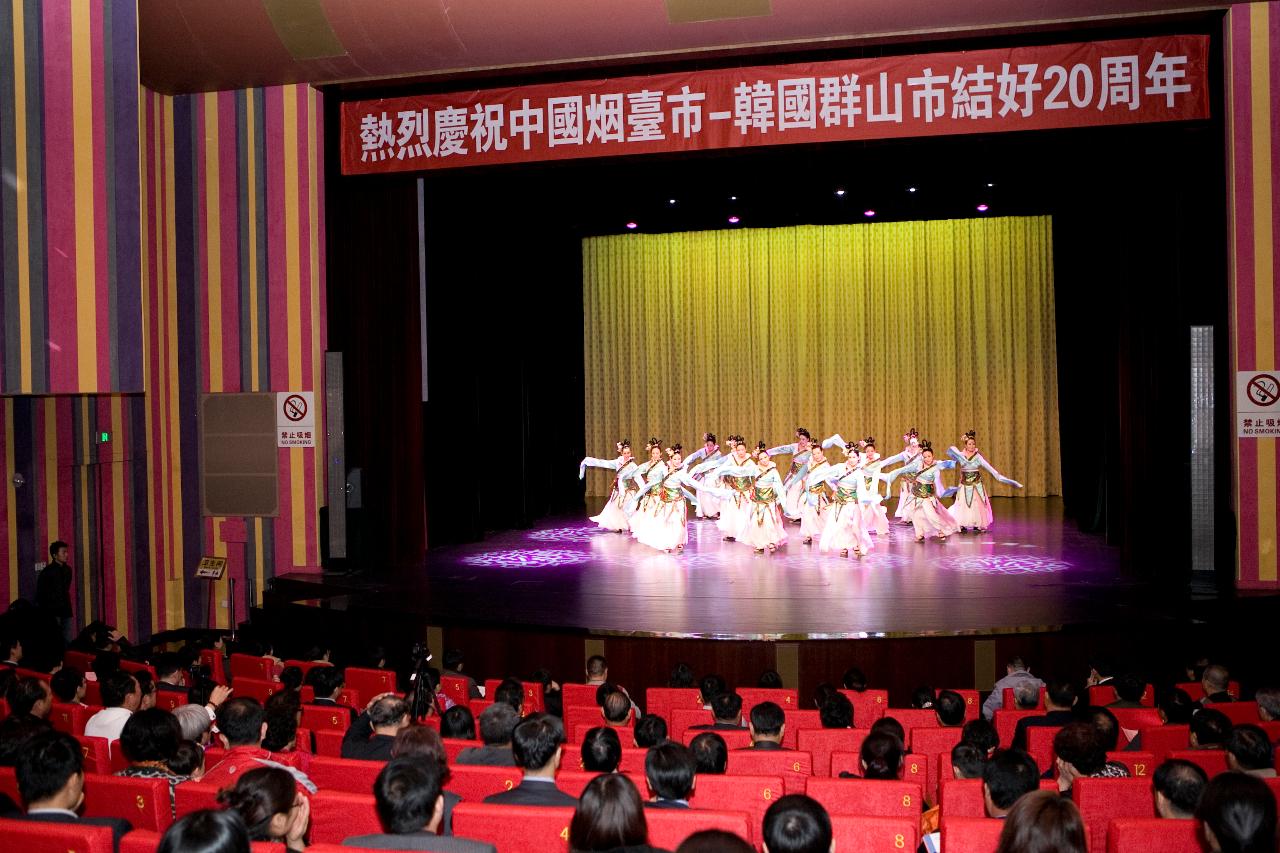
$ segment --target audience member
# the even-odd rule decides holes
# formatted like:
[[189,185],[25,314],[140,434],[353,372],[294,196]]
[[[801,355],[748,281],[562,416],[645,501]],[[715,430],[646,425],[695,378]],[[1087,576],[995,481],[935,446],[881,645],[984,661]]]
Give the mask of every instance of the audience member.
[[234,785],[218,792],[218,802],[226,808],[237,812],[245,823],[251,840],[283,843],[288,851],[305,851],[304,837],[309,826],[310,802],[299,788],[295,778],[285,770],[277,767],[260,767],[248,771],[239,776]]
[[261,745],[266,733],[265,711],[260,703],[249,697],[235,697],[224,702],[218,707],[216,720],[219,735],[226,751],[219,761],[206,769],[204,782],[222,787],[233,785],[245,773],[256,768],[273,767],[285,770],[309,791],[316,791],[314,783],[292,765],[294,760],[290,755],[265,750]]
[[1280,721],[1280,688],[1274,687],[1266,687],[1258,689],[1255,693],[1255,700],[1258,706],[1258,714],[1261,721],[1266,722]]
[[763,850],[767,853],[835,853],[831,820],[825,808],[815,800],[805,795],[791,794],[779,798],[766,811],[763,823]]
[[645,761],[645,777],[655,798],[645,806],[657,808],[689,808],[688,799],[694,791],[696,780],[696,762],[688,748],[672,742],[668,742],[648,750]]
[[1101,741],[1102,747],[1106,752],[1117,751],[1120,734],[1120,728],[1118,720],[1112,712],[1105,707],[1089,706],[1080,713],[1080,719],[1091,724],[1098,733]]
[[960,694],[949,690],[943,690],[937,696],[934,709],[939,725],[943,727],[958,727],[963,725],[965,721],[965,700]]
[[169,766],[182,739],[178,722],[169,712],[156,708],[139,711],[131,716],[125,724],[120,739],[120,748],[130,765],[116,775],[134,778],[163,779],[168,783],[171,810],[176,818],[176,786],[189,777],[174,773]]
[[49,547],[50,560],[38,574],[36,585],[35,602],[38,608],[57,621],[59,628],[59,635],[64,643],[70,643],[73,638],[73,616],[71,596],[71,588],[73,580],[73,572],[68,563],[69,557],[69,548],[66,542],[58,540],[51,543]]
[[1090,669],[1086,685],[1090,687],[1112,684],[1115,668],[1110,658],[1104,655],[1097,655],[1090,659],[1089,663]]
[[1032,707],[1038,706],[1038,693],[1044,682],[1032,675],[1024,660],[1021,656],[1015,656],[1008,661],[1006,668],[1006,675],[995,683],[992,693],[984,702],[982,708],[982,714],[988,720],[992,719],[995,711],[1003,708],[1003,691],[1007,688],[1015,690],[1016,697],[1018,685],[1030,685],[1037,697],[1036,703]]
[[5,666],[15,668],[20,667],[23,656],[22,642],[17,636],[11,635],[5,636],[0,634],[0,653],[4,654],[4,660],[0,662],[0,666]]
[[1157,815],[1162,818],[1179,819],[1193,819],[1208,780],[1205,770],[1192,762],[1180,759],[1171,759],[1163,762],[1156,770],[1153,777],[1154,802]]
[[614,690],[605,697],[601,709],[602,715],[606,725],[618,728],[628,727],[631,722],[632,707],[630,699],[620,691]]
[[758,704],[751,709],[748,728],[752,743],[749,749],[766,750],[783,750],[782,741],[785,725],[785,716],[782,708],[775,703],[767,701]]
[[95,655],[91,664],[91,669],[96,678],[100,682],[113,673],[119,671],[121,658],[118,652],[107,650],[100,650]]
[[547,714],[535,713],[524,719],[513,732],[512,747],[515,765],[523,770],[522,782],[513,789],[488,796],[483,802],[510,805],[544,805],[559,806],[576,804],[578,800],[556,788],[555,776],[560,764],[564,739],[563,726],[560,720]]
[[1038,767],[1030,755],[1020,750],[1007,749],[997,751],[986,764],[982,772],[984,808],[987,816],[993,818],[1004,817],[1021,797],[1038,789],[1040,775]]
[[719,674],[707,674],[699,681],[699,690],[706,709],[713,710],[713,702],[715,697],[729,690],[725,681]]
[[871,726],[869,730],[869,734],[880,733],[888,734],[896,739],[900,747],[905,750],[906,734],[905,729],[897,719],[886,716],[875,721]]
[[613,773],[617,770],[622,758],[622,744],[615,728],[601,726],[590,729],[584,739],[581,749],[582,768],[586,771],[601,773]]
[[1054,680],[1049,683],[1045,693],[1045,701],[1046,713],[1042,716],[1026,717],[1018,720],[1011,744],[1013,748],[1025,750],[1027,745],[1026,729],[1030,727],[1062,727],[1073,721],[1074,717],[1073,709],[1078,698],[1076,688],[1071,682],[1064,680]]
[[348,758],[382,761],[389,760],[396,734],[410,724],[410,709],[406,700],[393,693],[385,693],[371,699],[365,709],[344,735],[341,748],[341,757]]
[[696,730],[729,730],[742,729],[742,700],[739,694],[731,690],[723,690],[711,697],[710,704],[714,723],[708,724],[701,724],[690,728]]
[[1228,772],[1214,777],[1205,788],[1195,816],[1201,821],[1203,834],[1212,852],[1230,853],[1273,853],[1276,849],[1277,815],[1276,796],[1260,779],[1240,773]]
[[1051,791],[1034,791],[1019,798],[1010,811],[1000,834],[996,853],[1086,853],[1086,830],[1078,809],[1070,799],[1058,796]]
[[83,671],[73,666],[65,665],[51,676],[50,685],[56,701],[60,703],[85,705],[83,701],[86,689],[86,681]]
[[976,745],[962,740],[953,747],[950,753],[953,779],[968,779],[981,778],[987,761],[987,753]]
[[1233,727],[1231,721],[1223,712],[1210,708],[1205,708],[1193,714],[1190,724],[1190,748],[1223,750]]
[[601,655],[592,655],[586,660],[585,674],[586,678],[585,683],[588,685],[599,685],[608,682],[608,667],[606,659]]
[[201,781],[204,774],[204,750],[199,743],[189,740],[181,740],[166,765],[169,771],[177,776],[186,778],[192,781]]
[[635,723],[633,733],[635,746],[639,748],[651,748],[667,741],[669,732],[666,721],[660,716],[653,714],[648,714]]
[[16,767],[19,759],[27,744],[33,737],[54,730],[48,721],[26,715],[22,717],[9,717],[0,722],[0,767]]
[[989,757],[999,745],[999,737],[994,725],[984,718],[980,718],[966,722],[962,729],[961,741],[976,746],[982,753],[984,758]]
[[727,745],[722,736],[713,732],[708,731],[695,736],[690,743],[690,748],[695,760],[697,772],[714,775],[724,775],[727,765],[728,755]]
[[502,703],[509,705],[519,715],[523,713],[524,693],[524,685],[519,679],[508,677],[500,682],[494,693],[493,700],[495,704]]
[[[1166,690],[1157,691],[1156,708],[1161,719],[1165,725],[1189,725],[1192,715],[1200,706],[1194,702],[1186,691],[1178,688],[1171,688]],[[1141,731],[1129,743],[1125,748],[1126,751],[1140,751],[1142,747]]]
[[1201,682],[1205,695],[1200,701],[1202,705],[1209,705],[1237,701],[1235,697],[1228,692],[1230,679],[1228,670],[1223,666],[1214,664],[1206,668],[1202,677]]
[[474,678],[463,672],[465,663],[463,651],[455,648],[446,650],[443,655],[443,675],[465,679],[469,698],[474,699],[482,698],[483,694]]
[[187,693],[186,674],[182,665],[182,660],[178,654],[169,652],[156,655],[154,665],[156,670],[157,688],[161,691]]
[[602,853],[608,851],[635,853],[654,850],[648,843],[648,832],[641,797],[634,784],[625,776],[618,774],[605,774],[597,777],[587,784],[569,825],[568,848],[575,853]]
[[819,718],[823,728],[832,729],[847,729],[853,727],[854,717],[854,710],[852,702],[843,694],[833,691],[819,709]]
[[757,687],[764,689],[784,689],[783,681],[779,673],[774,670],[767,670],[761,674],[758,680]]
[[441,729],[440,733],[443,738],[470,740],[476,740],[476,724],[470,708],[458,705],[446,710],[441,717]]
[[300,692],[303,685],[305,676],[302,668],[296,665],[290,665],[283,668],[280,673],[278,679],[285,692]]
[[343,670],[337,667],[329,666],[315,666],[308,671],[304,681],[305,684],[312,687],[315,695],[312,704],[331,709],[340,708],[349,715],[353,724],[359,715],[355,709],[341,704],[338,700],[341,693],[345,686],[345,674]]
[[30,717],[38,719],[47,719],[52,708],[53,698],[49,684],[43,679],[32,677],[16,679],[11,682],[5,694],[11,717]]
[[1225,743],[1227,765],[1230,770],[1237,771],[1260,778],[1276,778],[1277,774],[1275,767],[1275,750],[1266,732],[1260,726],[1249,724],[1241,724],[1233,727]]
[[379,849],[448,851],[452,853],[494,853],[495,849],[491,844],[441,834],[445,812],[444,780],[438,763],[422,757],[398,757],[389,761],[380,772],[374,784],[374,794],[377,812],[384,830],[382,834],[349,837],[344,842],[345,846]]
[[[435,763],[440,772],[441,786],[446,785],[451,777],[448,758],[442,739],[434,729],[424,725],[413,724],[401,730],[396,736],[392,749],[392,758],[417,758]],[[452,836],[452,819],[453,809],[461,800],[460,795],[448,790],[442,790],[441,795],[444,801],[442,821],[437,831],[439,835]]]
[[1123,674],[1114,679],[1114,689],[1118,699],[1108,704],[1108,707],[1117,708],[1128,708],[1132,709],[1144,707],[1141,701],[1146,689],[1146,682],[1141,678],[1132,674]]
[[262,742],[263,748],[273,752],[291,752],[297,749],[297,736],[301,715],[301,705],[300,696],[296,691],[282,690],[270,696],[264,706],[264,718],[268,726]]
[[114,846],[118,852],[121,837],[132,829],[128,821],[117,818],[82,818],[77,814],[84,800],[83,790],[84,778],[81,747],[73,736],[53,731],[47,731],[29,738],[18,758],[16,772],[18,790],[27,807],[24,819],[52,823],[77,823],[86,825],[111,827]]
[[860,693],[865,692],[868,688],[868,682],[866,677],[862,670],[856,667],[851,667],[845,671],[842,677],[842,688]]
[[820,710],[832,695],[841,695],[834,685],[828,682],[822,682],[815,687],[813,697],[813,703],[815,708]]
[[554,679],[548,669],[541,668],[534,671],[530,677],[530,681],[541,684],[543,688],[543,700],[545,711],[554,716],[563,718],[563,698],[560,684]]
[[936,692],[931,686],[923,685],[913,689],[910,707],[914,709],[925,710],[929,710],[933,709],[936,698]]
[[126,722],[132,714],[140,708],[142,696],[137,680],[130,674],[122,670],[116,670],[101,680],[100,688],[104,709],[91,716],[85,725],[85,736],[104,737],[109,741],[118,740]]
[[455,764],[515,767],[511,745],[512,735],[520,720],[518,712],[505,703],[495,703],[487,708],[481,713],[479,722],[480,736],[485,746],[464,748],[455,759]]
[[[860,749],[860,764],[862,771],[862,778],[869,779],[896,780],[899,778],[903,749],[901,741],[888,732],[872,732],[863,739]],[[841,777],[852,776],[846,771],[841,773]]]
[[735,834],[722,830],[702,830],[687,837],[677,848],[675,853],[756,853],[756,849],[749,843]]
[[196,704],[185,704],[177,707],[172,713],[179,725],[183,739],[194,741],[202,745],[208,744],[211,731],[212,721],[206,708]]
[[170,826],[163,836],[156,853],[250,853],[251,849],[249,837],[243,821],[238,812],[222,809],[205,809],[189,813]]
[[694,673],[691,667],[686,663],[680,662],[673,667],[668,683],[668,687],[673,688],[693,688],[695,685]]
[[138,684],[140,695],[138,710],[147,710],[155,707],[157,698],[157,686],[149,670],[141,669],[132,673]]
[[1100,778],[1129,777],[1129,772],[1125,766],[1117,762],[1108,762],[1101,735],[1090,722],[1077,721],[1068,724],[1058,731],[1053,740],[1053,746],[1058,772],[1058,789],[1064,793],[1070,790],[1075,779],[1083,777]]

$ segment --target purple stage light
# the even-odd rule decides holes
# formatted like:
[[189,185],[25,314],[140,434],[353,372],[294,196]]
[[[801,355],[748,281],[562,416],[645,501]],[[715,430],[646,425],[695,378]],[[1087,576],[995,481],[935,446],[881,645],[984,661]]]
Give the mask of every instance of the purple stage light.
[[876,211],[873,209],[868,209],[864,211],[864,216],[868,218],[874,217],[876,215]]
[[638,223],[634,221],[628,221],[625,227],[630,230],[634,230],[638,227]]
[[542,568],[572,566],[587,562],[592,556],[587,552],[564,549],[512,549],[501,551],[493,551],[470,555],[462,558],[461,562],[472,566],[506,568]]
[[594,525],[561,527],[537,530],[530,532],[528,538],[536,541],[575,542],[589,542],[603,534],[601,530]]
[[1072,564],[1064,560],[1050,557],[1030,555],[985,555],[958,556],[945,559],[940,562],[940,567],[953,571],[975,574],[994,575],[1015,575],[1056,573],[1072,569]]
[[979,204],[976,208],[978,212],[986,212],[990,209],[987,204],[983,203],[984,204]]
[[843,188],[835,190],[835,195],[838,197],[842,197],[847,193]]
[[728,219],[729,224],[737,224],[740,222],[740,218],[735,215],[731,215]]

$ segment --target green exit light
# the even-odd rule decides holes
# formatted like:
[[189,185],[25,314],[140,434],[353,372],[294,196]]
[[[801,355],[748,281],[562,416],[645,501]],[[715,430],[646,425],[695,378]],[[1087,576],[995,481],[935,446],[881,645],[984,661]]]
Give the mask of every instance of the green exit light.
[[99,443],[107,443],[110,441],[111,433],[107,431],[101,431],[99,434]]

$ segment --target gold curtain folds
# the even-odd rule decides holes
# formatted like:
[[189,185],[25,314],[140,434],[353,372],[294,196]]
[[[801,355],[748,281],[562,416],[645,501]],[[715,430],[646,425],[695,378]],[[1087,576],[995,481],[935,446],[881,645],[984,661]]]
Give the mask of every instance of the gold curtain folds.
[[[902,432],[913,425],[942,453],[968,429],[976,429],[980,448],[998,471],[1025,484],[1024,492],[995,484],[993,494],[1039,496],[1061,493],[1051,222],[1046,216],[603,236],[583,240],[587,454],[612,458],[616,440],[629,437],[638,456],[650,435],[695,450],[704,431],[743,434],[749,442],[790,443],[796,426],[807,427],[817,440],[838,431],[848,440],[874,435],[884,456],[899,452]],[[611,482],[609,471],[588,471],[588,494],[606,494]]]

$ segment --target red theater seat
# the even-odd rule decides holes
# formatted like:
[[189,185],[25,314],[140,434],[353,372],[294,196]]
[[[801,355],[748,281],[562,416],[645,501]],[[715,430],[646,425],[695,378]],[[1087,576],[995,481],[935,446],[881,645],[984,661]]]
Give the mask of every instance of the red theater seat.
[[600,706],[591,706],[565,706],[563,710],[563,722],[566,734],[568,736],[582,727],[597,727],[605,725]]
[[[1110,821],[1106,834],[1107,842],[1106,853],[1130,853],[1137,850],[1146,853],[1202,853],[1198,821],[1152,818],[1118,818]],[[1101,848],[1093,847],[1094,853],[1100,853]]]
[[713,724],[714,718],[711,711],[698,708],[678,708],[672,710],[670,715],[667,719],[669,732],[674,738],[680,738],[685,731],[693,726]]
[[949,822],[953,817],[976,818],[986,818],[982,779],[965,779],[961,780],[950,778],[941,780],[939,788],[943,819]]
[[982,817],[957,817],[945,816],[941,823],[941,843],[943,851],[962,851],[962,853],[989,853],[997,848],[999,837],[1004,825],[1004,821]]
[[[580,797],[584,789],[590,782],[601,774],[590,771],[561,769],[556,776],[556,786],[562,791],[574,797]],[[636,786],[642,799],[646,799],[649,795],[647,783],[643,774],[626,773],[627,778]]]
[[[564,683],[561,687],[561,701],[562,707],[577,706],[588,706],[596,704],[596,694],[599,686],[576,683],[572,684]],[[649,713],[656,713],[650,709]]]
[[81,746],[85,772],[108,775],[112,772],[110,746],[106,738],[79,735],[75,737]]
[[[1014,689],[1006,687],[1002,689],[1002,709],[1011,711],[1018,710],[1015,698]],[[1046,710],[1045,701],[1046,688],[1043,684],[1040,689],[1038,703],[1035,710],[1042,713]]]
[[569,827],[575,809],[567,807],[537,807],[497,805],[488,805],[477,802],[462,802],[454,807],[452,815],[454,836],[492,843],[502,853],[564,853],[568,849]]
[[[920,784],[923,790],[928,781],[928,761],[924,755],[907,754],[902,757],[900,772],[900,780]],[[862,773],[860,753],[837,751],[831,754],[831,778],[842,778],[840,774],[847,772],[858,778]]]
[[919,784],[908,782],[854,779],[826,779],[814,777],[809,779],[804,793],[820,802],[831,814],[843,814],[908,818],[919,819],[922,810],[923,790]]
[[1145,728],[1162,726],[1163,722],[1158,710],[1149,708],[1110,708],[1109,710],[1115,715],[1122,730],[1122,736],[1124,744],[1133,739],[1129,733],[1135,734]]
[[[1089,704],[1093,706],[1108,706],[1119,698],[1113,686],[1109,685],[1097,685],[1089,687]],[[1143,705],[1149,708],[1154,708],[1155,700],[1154,689],[1151,684],[1147,684],[1139,701]],[[1118,709],[1108,709],[1114,711]]]
[[914,729],[911,734],[911,752],[923,756],[927,759],[927,779],[925,793],[930,802],[934,801],[940,772],[940,756],[945,755],[949,758],[952,748],[961,741],[962,727],[935,727]]
[[302,716],[300,725],[314,732],[329,731],[344,732],[350,727],[351,721],[350,713],[346,707],[337,707],[325,705],[302,705]]
[[341,748],[344,732],[332,729],[326,730],[313,730],[312,735],[316,745],[315,754],[337,758],[341,757]]
[[[156,853],[162,838],[161,834],[147,830],[135,830],[122,837],[120,847],[120,853]],[[250,847],[252,853],[285,853],[286,849],[284,843],[262,842],[251,842]],[[324,853],[324,845],[310,845],[308,850],[318,853]],[[339,848],[346,853],[357,853],[353,848]]]
[[449,765],[452,766],[456,760],[459,753],[468,748],[480,748],[484,746],[483,741],[477,740],[470,740],[447,738],[442,738],[442,742],[446,752],[446,755]]
[[274,661],[268,658],[237,653],[232,653],[229,658],[229,671],[234,685],[239,693],[239,679],[245,678],[271,682],[274,677]]
[[1018,720],[1026,717],[1043,716],[1043,712],[1035,710],[1019,710],[998,709],[994,713],[992,722],[996,729],[1000,745],[1007,748],[1011,745]]
[[[678,730],[673,727],[671,713],[676,709],[702,709],[705,704],[699,690],[695,688],[667,688],[649,687],[645,693],[646,708],[648,713],[658,714],[668,721],[670,731],[674,734],[678,734]],[[591,700],[594,704],[594,693]],[[569,704],[566,699],[565,706]]]
[[1158,764],[1153,754],[1145,751],[1141,752],[1116,751],[1107,753],[1107,760],[1123,764],[1129,771],[1132,777],[1136,778],[1149,777],[1153,775]]
[[743,836],[751,841],[758,834],[766,811],[771,804],[785,794],[785,783],[781,777],[771,776],[723,776],[698,774],[694,792],[689,801],[694,809],[718,809],[748,813],[753,835]]
[[1143,728],[1140,733],[1142,751],[1154,754],[1158,761],[1163,761],[1171,751],[1188,749],[1189,743],[1189,725],[1164,725],[1150,728]]
[[479,802],[489,795],[510,790],[521,783],[522,773],[519,768],[511,767],[464,766],[450,767],[450,779],[445,788],[458,794],[464,800],[470,802]]
[[52,706],[48,719],[56,730],[74,736],[83,735],[87,720],[103,708],[97,707],[88,707],[73,703],[66,703],[54,702]]
[[800,750],[809,752],[812,756],[814,776],[831,776],[831,755],[835,752],[859,752],[862,741],[869,732],[864,729],[820,729],[799,731],[797,744]]
[[[751,746],[750,732],[746,729],[736,730],[717,730],[713,732],[723,738],[731,755],[734,751]],[[680,739],[686,745],[690,744],[695,737],[705,732],[686,728]]]
[[[532,713],[545,711],[545,704],[542,684],[538,682],[522,682],[523,693],[522,698],[522,711],[521,716],[527,716]],[[485,696],[491,703],[495,697],[498,688],[503,681],[499,679],[486,679],[485,684]],[[566,728],[569,724],[569,720],[565,719]],[[568,703],[561,703],[567,707]],[[475,712],[477,717],[479,712]]]
[[468,681],[465,677],[448,675],[442,675],[440,680],[441,690],[449,699],[457,705],[469,708],[471,701]]
[[[1205,696],[1204,688],[1200,682],[1187,682],[1185,683],[1178,683],[1173,686],[1186,691],[1192,700],[1198,702]],[[1241,696],[1240,686],[1237,681],[1230,681],[1228,685],[1227,693],[1236,699]]]
[[226,685],[228,681],[223,656],[220,650],[214,649],[203,649],[200,654],[200,664],[207,668],[212,680],[219,684]]
[[791,712],[800,708],[798,691],[794,689],[780,688],[758,688],[740,687],[735,690],[743,700],[743,711],[744,717],[749,717],[751,709],[756,705],[768,701],[773,702],[781,707],[788,716]]
[[346,837],[382,833],[383,829],[376,813],[375,801],[372,794],[356,794],[332,791],[321,791],[311,797],[311,816],[309,836],[313,842],[340,844]]
[[[15,668],[15,676],[19,679],[26,679],[33,678],[47,682],[51,681],[52,676],[50,673],[21,667]],[[122,661],[122,669],[124,662]]]
[[1150,780],[1145,778],[1138,779],[1082,778],[1074,780],[1071,795],[1090,831],[1090,849],[1097,851],[1105,849],[1107,841],[1107,828],[1111,819],[1130,817],[1155,817],[1153,792]]
[[778,776],[784,779],[784,786],[788,794],[804,792],[806,780],[812,776],[812,757],[809,753],[800,751],[763,750],[740,749],[729,751],[726,773],[735,776]]
[[136,673],[144,671],[150,674],[153,683],[159,680],[154,666],[148,664],[122,659],[120,662],[120,668],[125,671],[131,673]]
[[888,692],[884,690],[868,690],[860,692],[856,691],[841,689],[840,693],[850,699],[854,707],[854,727],[866,729],[870,727],[873,723],[884,715],[888,705]]
[[936,713],[930,709],[910,709],[888,708],[883,716],[897,720],[904,727],[906,738],[906,744],[910,745],[912,730],[919,728],[935,728],[939,727]]
[[374,781],[381,769],[385,766],[383,762],[335,758],[324,756],[315,756],[311,759],[307,774],[320,789],[363,794],[372,793]]
[[96,655],[89,653],[80,651],[68,650],[64,655],[64,661],[65,665],[73,667],[84,673],[92,671],[92,665]]
[[1255,701],[1243,702],[1220,703],[1209,706],[1222,712],[1232,721],[1233,725],[1246,724],[1257,724],[1261,722],[1258,712],[1258,706]]
[[674,809],[650,809],[645,812],[646,821],[648,825],[650,845],[663,850],[674,850],[690,835],[703,830],[723,830],[749,840],[753,838],[749,814],[742,812],[723,810],[693,809],[686,810]]
[[783,745],[793,749],[797,747],[798,732],[805,730],[817,730],[822,728],[819,711],[815,710],[802,709],[786,712]]
[[918,847],[919,819],[845,815],[830,815],[837,853],[878,853],[902,850],[909,853]]
[[169,690],[157,690],[155,694],[155,707],[171,712],[180,706],[188,703],[188,694],[184,692]]
[[643,776],[645,769],[645,760],[648,750],[643,748],[624,746],[622,752],[622,758],[619,766],[619,770],[624,773],[638,773]]
[[18,789],[15,768],[9,767],[0,767],[0,793],[8,796],[16,804],[21,806],[23,802]]
[[981,712],[980,691],[973,689],[965,689],[947,688],[952,692],[956,693],[964,699],[965,705],[965,721],[975,720],[980,716]]
[[1027,752],[1035,760],[1037,767],[1043,771],[1054,766],[1055,760],[1055,754],[1053,748],[1053,740],[1062,727],[1039,726],[1026,728],[1027,736]]
[[125,819],[136,829],[143,829],[164,832],[173,821],[173,811],[170,804],[168,782],[162,779],[148,779],[107,776],[86,773],[84,784],[84,805],[83,816],[88,817],[112,817]]
[[81,825],[59,824],[20,820],[0,819],[0,838],[4,839],[5,849],[20,850],[24,853],[113,853],[112,828]]
[[217,802],[218,785],[187,781],[179,784],[175,787],[176,810],[179,818],[193,811],[220,808]]
[[1279,802],[1280,800],[1280,778],[1271,778],[1263,780],[1271,790]]
[[1171,751],[1168,755],[1167,759],[1183,759],[1196,764],[1202,768],[1210,778],[1227,771],[1226,754],[1225,750],[1202,750],[1188,749]]

